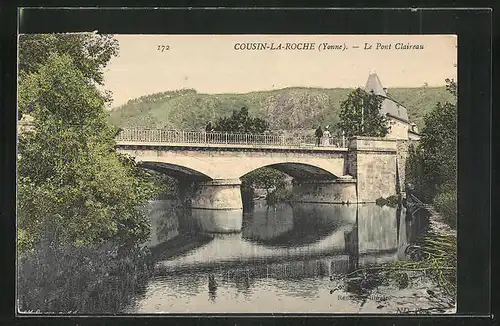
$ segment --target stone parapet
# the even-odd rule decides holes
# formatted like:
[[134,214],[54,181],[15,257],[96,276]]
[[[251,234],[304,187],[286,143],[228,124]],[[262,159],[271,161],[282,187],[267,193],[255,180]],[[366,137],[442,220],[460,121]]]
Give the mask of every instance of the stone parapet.
[[354,137],[349,139],[348,146],[349,150],[354,150],[361,151],[359,150],[368,151],[372,151],[397,152],[397,140],[395,139],[386,138],[364,137]]

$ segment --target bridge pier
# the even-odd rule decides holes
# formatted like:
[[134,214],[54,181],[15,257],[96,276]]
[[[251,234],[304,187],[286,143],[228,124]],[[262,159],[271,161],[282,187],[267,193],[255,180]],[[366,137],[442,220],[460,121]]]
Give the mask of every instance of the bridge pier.
[[397,194],[397,179],[396,174],[397,166],[396,162],[397,150],[395,139],[389,139],[373,137],[352,137],[348,147],[347,173],[357,179],[357,203],[373,203],[379,198],[385,198]]
[[192,193],[190,200],[190,207],[193,211],[192,216],[204,231],[217,233],[240,232],[242,228],[243,207],[240,188],[241,182],[239,179],[216,179],[214,180],[194,183]]
[[294,202],[305,203],[357,203],[356,186],[356,180],[348,177],[343,177],[333,180],[304,180],[294,181],[292,190],[293,200]]

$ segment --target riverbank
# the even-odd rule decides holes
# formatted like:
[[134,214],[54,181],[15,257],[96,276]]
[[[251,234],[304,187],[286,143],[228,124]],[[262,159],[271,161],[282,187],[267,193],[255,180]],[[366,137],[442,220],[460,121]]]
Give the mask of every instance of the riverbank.
[[116,247],[109,243],[93,247],[83,246],[77,247],[70,245],[51,245],[47,242],[43,241],[30,252],[20,257],[18,261],[18,312],[23,313],[66,314],[111,314],[120,313],[134,297],[144,292],[146,284],[152,275],[152,268],[149,250],[133,247],[125,254],[120,255]]
[[430,232],[438,234],[443,234],[457,237],[457,233],[456,230],[452,228],[447,224],[445,220],[439,213],[435,212],[429,212],[430,216],[429,217],[429,228]]
[[[440,266],[442,260],[437,261],[435,257],[421,258],[411,257],[406,250],[406,259],[374,267],[373,270],[359,270],[352,273],[355,278],[364,277],[368,283],[383,283],[371,289],[361,289],[362,294],[357,296],[349,296],[345,298],[359,302],[358,313],[383,313],[406,314],[456,314],[456,284],[451,284],[452,289],[443,285],[440,280],[446,281],[440,268],[449,270],[450,266]],[[425,247],[426,242],[435,243],[442,246],[443,242],[437,242],[428,238],[437,237],[441,239],[452,239],[453,243],[450,252],[437,247],[437,251],[441,252],[439,259],[443,258],[448,263],[453,260],[454,264],[452,271],[456,274],[456,231],[449,226],[441,215],[432,209],[426,210],[429,214],[428,218],[429,222],[427,231],[420,239]],[[439,272],[438,282],[435,277]],[[348,285],[349,279],[343,281]]]

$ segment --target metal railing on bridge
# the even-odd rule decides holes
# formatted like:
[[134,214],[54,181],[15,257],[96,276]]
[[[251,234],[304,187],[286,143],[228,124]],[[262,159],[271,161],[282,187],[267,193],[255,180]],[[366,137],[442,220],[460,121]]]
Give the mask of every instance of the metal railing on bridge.
[[[117,136],[116,141],[124,143],[130,143],[141,142],[161,144],[166,143],[213,144],[250,145],[273,146],[285,146],[308,147],[317,146],[317,139],[313,136],[296,136],[278,135],[270,133],[261,134],[215,132],[184,131],[174,130],[148,129],[122,129]],[[320,146],[325,147],[336,147],[340,148],[346,146],[345,138],[327,137],[320,138]]]

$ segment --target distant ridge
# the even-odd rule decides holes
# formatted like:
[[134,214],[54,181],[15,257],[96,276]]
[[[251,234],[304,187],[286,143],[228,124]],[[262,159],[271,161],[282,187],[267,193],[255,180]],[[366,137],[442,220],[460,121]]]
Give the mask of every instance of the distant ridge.
[[[250,114],[266,119],[270,123],[272,130],[290,130],[311,129],[318,124],[335,126],[339,120],[340,104],[352,90],[347,88],[335,88],[331,89],[321,88],[293,87],[276,90],[251,92],[243,94],[206,94],[198,93],[193,89],[187,89],[150,94],[129,101],[125,104],[110,110],[110,122],[119,127],[133,127],[196,130],[203,130],[207,121],[231,114],[232,110],[236,110],[244,106],[248,108]],[[420,129],[423,127],[423,117],[428,112],[439,102],[452,101],[452,97],[444,87],[394,88],[389,89],[388,95],[406,107],[410,121],[415,122]]]

